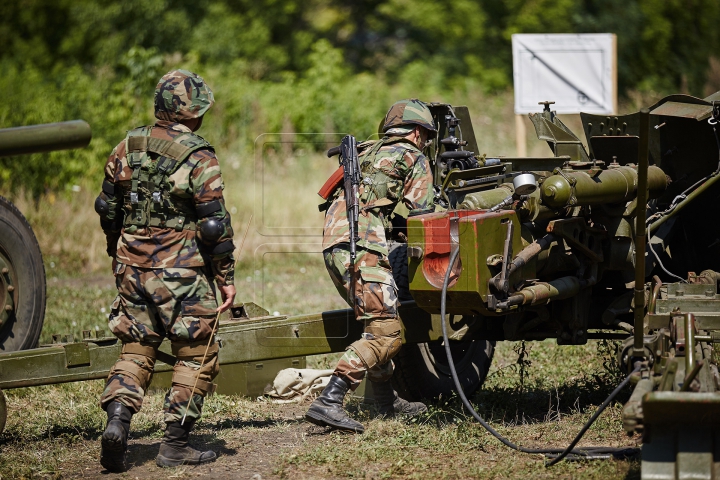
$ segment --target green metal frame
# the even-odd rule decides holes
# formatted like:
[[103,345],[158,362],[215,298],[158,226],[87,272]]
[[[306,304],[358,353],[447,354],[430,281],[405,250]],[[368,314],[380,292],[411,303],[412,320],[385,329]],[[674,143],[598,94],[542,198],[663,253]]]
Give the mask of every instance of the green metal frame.
[[[260,316],[245,318],[234,317],[231,321],[220,324],[216,337],[221,346],[219,356],[221,365],[227,365],[329,353],[342,352],[351,343],[360,337],[364,326],[355,320],[352,310],[345,309],[306,315],[290,316]],[[0,389],[8,389],[106,378],[111,368],[120,355],[121,344],[115,337],[95,338],[86,338],[79,342],[72,341],[72,337],[57,337],[57,343],[34,349],[0,354]],[[403,324],[403,342],[418,343],[438,340],[442,334],[438,316],[432,316],[411,302],[404,302],[398,311]],[[175,360],[170,351],[170,345],[166,342],[161,345],[155,369],[157,373],[170,371]],[[464,331],[453,329],[454,324],[449,324],[450,330],[458,339]]]

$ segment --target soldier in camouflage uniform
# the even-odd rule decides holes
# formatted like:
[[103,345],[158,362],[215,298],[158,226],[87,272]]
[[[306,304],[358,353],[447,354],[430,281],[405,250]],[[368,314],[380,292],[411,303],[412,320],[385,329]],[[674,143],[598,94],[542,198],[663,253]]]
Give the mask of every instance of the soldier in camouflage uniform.
[[396,286],[388,259],[388,243],[386,238],[391,214],[404,210],[408,212],[431,209],[434,204],[433,178],[429,162],[421,151],[430,136],[434,136],[436,130],[431,113],[423,102],[413,99],[396,102],[388,112],[383,125],[384,137],[359,155],[361,177],[357,251],[354,271],[350,271],[349,227],[342,187],[337,188],[326,212],[323,241],[325,264],[338,291],[346,299],[353,294],[356,319],[365,325],[363,337],[349,346],[337,365],[328,385],[310,407],[305,418],[314,424],[362,433],[364,429],[363,425],[349,417],[343,409],[343,399],[348,390],[355,390],[366,374],[372,383],[379,412],[384,415],[404,414],[413,415],[427,410],[424,404],[417,402],[412,403],[399,398],[389,382],[393,372],[393,358],[401,347],[401,324],[397,317],[398,298]]
[[[118,293],[109,316],[109,327],[122,343],[122,354],[110,372],[100,403],[109,417],[102,439],[101,464],[110,471],[126,471],[127,440],[131,416],[139,411],[152,376],[158,348],[165,337],[170,339],[175,360],[172,387],[165,398],[164,413],[166,429],[156,461],[161,466],[204,463],[216,459],[215,452],[199,452],[188,445],[189,432],[201,414],[204,396],[214,388],[212,381],[219,371],[217,343],[211,337],[218,313],[230,307],[236,294],[234,284],[233,231],[223,197],[223,183],[219,165],[212,146],[194,132],[201,127],[203,116],[214,103],[213,93],[200,76],[185,70],[175,70],[162,77],[155,90],[155,125],[132,129],[112,152],[107,160],[102,190],[95,203],[107,241],[107,253],[112,259]],[[216,281],[224,302],[219,308],[212,284]]]

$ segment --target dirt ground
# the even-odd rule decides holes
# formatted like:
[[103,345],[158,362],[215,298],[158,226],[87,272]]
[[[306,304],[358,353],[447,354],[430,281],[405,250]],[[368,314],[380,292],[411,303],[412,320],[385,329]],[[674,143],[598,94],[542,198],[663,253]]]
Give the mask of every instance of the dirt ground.
[[[156,466],[155,459],[159,449],[161,438],[149,438],[140,432],[131,431],[128,453],[129,471],[119,474],[108,473],[98,462],[70,467],[66,466],[61,473],[63,478],[147,479],[168,478],[245,479],[259,480],[267,478],[277,478],[281,456],[304,444],[316,443],[330,434],[327,430],[304,422],[302,417],[308,405],[287,404],[276,406],[277,418],[264,421],[238,422],[225,422],[221,435],[209,434],[205,428],[191,436],[191,444],[197,448],[212,449],[219,455],[215,462],[203,465],[163,469]],[[99,459],[99,438],[84,441],[88,450],[96,452]]]

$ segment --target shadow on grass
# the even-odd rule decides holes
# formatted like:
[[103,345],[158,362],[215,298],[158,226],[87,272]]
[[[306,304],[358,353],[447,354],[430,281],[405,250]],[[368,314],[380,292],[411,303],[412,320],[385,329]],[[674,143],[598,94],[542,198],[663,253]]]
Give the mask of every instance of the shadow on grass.
[[626,474],[624,480],[641,480],[641,465],[640,461],[634,461],[630,463],[628,472]]
[[[148,463],[154,464],[155,459],[158,455],[161,441],[157,440],[151,444],[141,443],[135,443],[131,440],[128,445],[128,470],[137,467],[141,467]],[[232,448],[227,448],[225,440],[219,439],[214,435],[210,434],[204,435],[191,435],[190,440],[190,445],[195,448],[202,451],[211,450],[215,452],[219,457],[225,455],[234,455],[238,453],[236,449]],[[104,470],[101,473],[105,474],[112,473]]]
[[[559,385],[553,389],[533,387],[520,388],[514,387],[494,387],[477,391],[469,400],[479,415],[489,422],[502,424],[507,426],[522,423],[531,423],[557,420],[562,416],[593,411],[607,398],[621,380],[599,375],[591,378],[579,379],[576,383]],[[452,397],[426,400],[429,408],[421,422],[426,423],[436,423],[440,426],[452,422],[454,418],[470,417],[470,413],[466,411],[457,393],[453,393]],[[630,397],[633,385],[628,385],[614,400],[614,404],[624,404]]]
[[[226,419],[219,422],[207,423],[201,423],[191,435],[191,443],[195,442],[199,445],[213,446],[223,441],[216,439],[216,432],[227,429],[260,428],[267,428],[282,424],[303,423],[302,419],[239,420],[235,419]],[[104,431],[104,425],[100,427],[59,426],[54,425],[40,435],[15,437],[5,432],[0,437],[0,446],[21,442],[26,443],[37,441],[60,439],[79,439],[99,442]],[[139,441],[157,438],[159,443],[158,434],[162,434],[164,430],[163,426],[158,425],[139,429],[132,429],[130,433],[130,441]],[[230,454],[235,452],[227,450]]]

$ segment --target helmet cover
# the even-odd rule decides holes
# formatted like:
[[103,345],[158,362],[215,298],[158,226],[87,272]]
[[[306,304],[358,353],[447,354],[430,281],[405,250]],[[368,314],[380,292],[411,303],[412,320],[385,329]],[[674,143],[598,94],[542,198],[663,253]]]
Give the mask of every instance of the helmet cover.
[[214,105],[214,95],[210,88],[200,76],[186,70],[178,69],[170,72],[162,77],[156,87],[154,101],[156,118],[160,120],[176,121],[188,120],[201,117]]
[[383,126],[383,132],[390,134],[400,135],[408,133],[414,129],[416,125],[423,127],[432,132],[437,132],[431,112],[425,103],[417,99],[405,99],[394,103],[387,112]]

